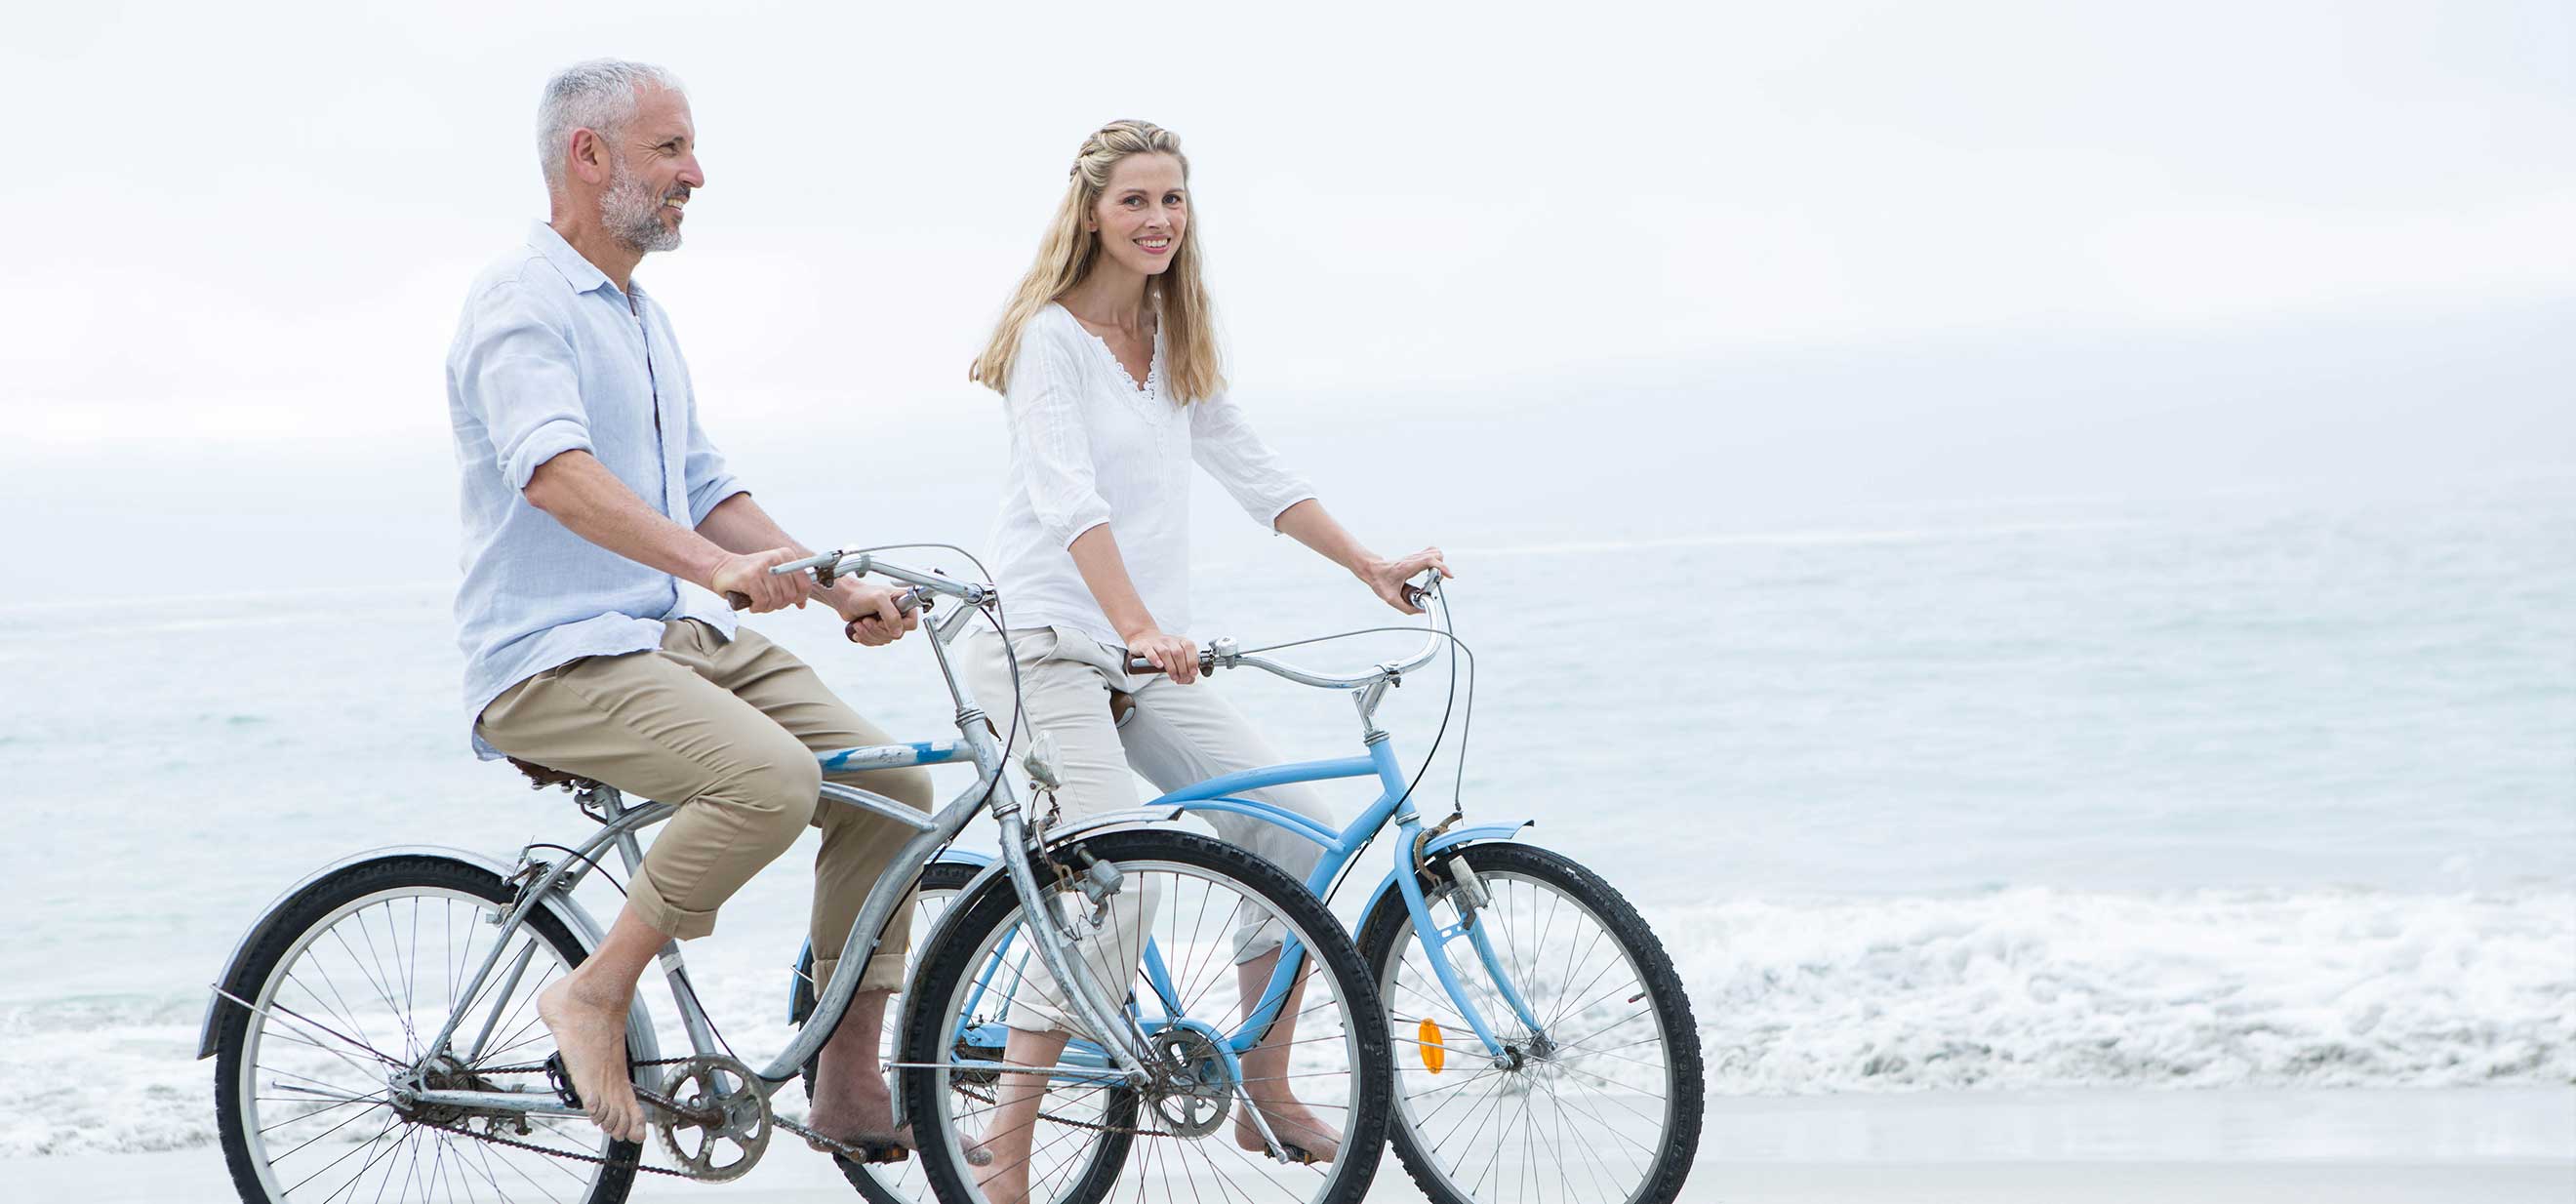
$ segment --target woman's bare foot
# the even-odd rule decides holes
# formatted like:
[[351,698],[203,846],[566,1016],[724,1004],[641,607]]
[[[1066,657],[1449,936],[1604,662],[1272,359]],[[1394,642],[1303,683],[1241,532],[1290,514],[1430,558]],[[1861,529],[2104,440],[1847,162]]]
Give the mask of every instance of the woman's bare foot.
[[[1340,1135],[1294,1096],[1288,1085],[1288,1049],[1293,1046],[1306,985],[1312,971],[1311,961],[1304,967],[1278,1007],[1277,1017],[1256,1047],[1243,1055],[1240,1065],[1247,1094],[1280,1146],[1295,1146],[1312,1162],[1332,1162],[1340,1153]],[[1237,964],[1238,990],[1247,1018],[1265,995],[1281,954],[1275,948],[1258,957]],[[1248,1112],[1237,1112],[1233,1133],[1238,1146],[1247,1151],[1266,1153],[1268,1149]]]
[[[1322,1163],[1335,1161],[1340,1151],[1340,1135],[1300,1102],[1290,1096],[1276,1101],[1256,1100],[1262,1119],[1282,1147],[1293,1146],[1303,1150],[1309,1161]],[[1258,1153],[1267,1153],[1259,1129],[1252,1124],[1249,1115],[1237,1114],[1233,1135],[1240,1149]]]
[[[988,1204],[1021,1204],[1029,1194],[1029,1172],[1026,1157],[1013,1159],[1006,1164],[985,1151],[981,1141],[971,1146],[968,1157],[971,1165],[976,1165],[975,1179],[978,1190]],[[980,1153],[986,1160],[978,1165],[973,1161]]]
[[591,1119],[613,1140],[640,1141],[647,1135],[643,1109],[632,1088],[627,1067],[626,1035],[627,997],[605,998],[588,989],[578,974],[546,986],[535,999],[539,1018],[554,1038],[568,1074]]

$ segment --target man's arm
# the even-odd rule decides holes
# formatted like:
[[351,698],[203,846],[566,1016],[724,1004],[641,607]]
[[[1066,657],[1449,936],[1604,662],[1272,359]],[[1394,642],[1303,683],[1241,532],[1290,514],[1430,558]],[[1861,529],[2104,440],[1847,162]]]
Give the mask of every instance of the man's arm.
[[529,502],[587,541],[627,558],[723,594],[734,593],[748,597],[755,614],[803,604],[803,593],[794,580],[768,575],[767,567],[795,558],[800,551],[774,542],[762,550],[723,546],[674,522],[648,506],[589,452],[577,449],[556,454],[535,468],[523,492]]
[[[902,591],[876,586],[857,578],[843,577],[827,590],[815,584],[813,578],[799,574],[794,580],[805,596],[834,607],[848,625],[847,634],[855,641],[875,647],[899,638],[902,632],[918,628],[918,616],[900,613],[894,603]],[[779,560],[804,558],[814,553],[783,531],[747,492],[736,492],[720,501],[699,524],[695,533],[722,549],[745,552],[785,549],[790,553]]]

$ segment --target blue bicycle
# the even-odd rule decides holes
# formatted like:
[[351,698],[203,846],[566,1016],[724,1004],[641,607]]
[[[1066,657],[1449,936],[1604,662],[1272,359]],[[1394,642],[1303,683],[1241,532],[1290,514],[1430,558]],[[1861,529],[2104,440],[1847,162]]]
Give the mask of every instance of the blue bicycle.
[[[1675,1198],[1695,1158],[1703,1111],[1703,1072],[1696,1025],[1670,958],[1634,907],[1598,876],[1563,855],[1516,841],[1528,821],[1466,824],[1460,811],[1426,825],[1390,734],[1375,722],[1384,695],[1454,644],[1446,597],[1427,579],[1428,639],[1414,656],[1354,674],[1321,674],[1218,639],[1201,654],[1202,671],[1251,667],[1315,688],[1350,692],[1358,713],[1364,754],[1226,774],[1168,794],[1119,819],[1162,822],[1186,814],[1236,813],[1277,825],[1319,845],[1323,856],[1304,885],[1329,900],[1367,844],[1392,827],[1392,864],[1362,909],[1359,948],[1384,1010],[1398,1070],[1390,1135],[1409,1174],[1439,1204],[1566,1201],[1660,1204]],[[972,1080],[1000,1066],[1004,1016],[1028,991],[1024,921],[1004,892],[971,889],[987,859],[954,848],[924,881],[920,906],[938,919],[940,959],[916,976],[909,1049],[944,1048],[951,1115],[914,1117],[918,1132],[944,1127],[970,1135],[991,1091],[977,1094]],[[1121,1157],[1123,1129],[1184,1129],[1214,1120],[1175,1113],[1141,1117],[1102,1087],[1106,1053],[1077,1039],[1057,1062],[1037,1148],[1057,1151],[1057,1170],[1033,1178],[1031,1200],[1086,1204],[1101,1178],[1088,1170]],[[1152,1016],[1181,1014],[1207,990],[1188,970],[1213,958],[1207,916],[1171,906],[1143,942],[1127,1010],[1153,1032]],[[925,1136],[921,1161],[897,1167],[849,1167],[854,1185],[873,1200],[976,1199],[964,1159],[929,1157],[943,1143]],[[1348,778],[1375,778],[1381,793],[1339,832],[1249,795],[1269,785]],[[1292,946],[1263,998],[1238,1003],[1248,1014],[1277,1009],[1296,951]],[[790,1014],[800,1021],[811,1004],[803,965]]]

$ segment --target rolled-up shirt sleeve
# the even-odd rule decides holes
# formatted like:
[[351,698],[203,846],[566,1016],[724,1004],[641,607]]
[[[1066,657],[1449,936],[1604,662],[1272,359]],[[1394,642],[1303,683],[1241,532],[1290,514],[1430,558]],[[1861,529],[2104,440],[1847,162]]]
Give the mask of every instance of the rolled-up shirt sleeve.
[[725,458],[707,437],[698,419],[696,408],[692,405],[687,433],[688,441],[684,467],[691,527],[703,523],[710,512],[730,496],[748,491],[727,469]]
[[1042,331],[1032,330],[1022,339],[1006,395],[1014,453],[1024,467],[1033,512],[1041,527],[1058,546],[1067,547],[1081,534],[1112,519],[1111,509],[1098,490],[1075,372],[1063,349]]
[[592,450],[592,443],[572,349],[565,332],[547,318],[517,283],[502,283],[478,298],[472,336],[462,360],[460,395],[467,408],[484,423],[501,474],[513,489],[524,490],[539,466],[568,450]]
[[1253,520],[1274,531],[1278,516],[1296,503],[1316,497],[1315,489],[1305,480],[1287,471],[1271,448],[1253,430],[1241,407],[1222,394],[1193,403],[1190,408],[1192,454],[1195,461],[1229,492]]

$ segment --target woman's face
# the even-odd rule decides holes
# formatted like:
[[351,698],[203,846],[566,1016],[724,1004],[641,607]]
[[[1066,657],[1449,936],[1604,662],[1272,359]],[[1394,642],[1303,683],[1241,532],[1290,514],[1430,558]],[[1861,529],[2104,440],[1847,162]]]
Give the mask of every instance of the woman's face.
[[1103,252],[1117,264],[1144,275],[1156,275],[1167,269],[1182,243],[1188,221],[1187,198],[1180,161],[1170,154],[1153,153],[1130,155],[1113,166],[1108,184],[1094,206],[1089,225],[1097,233]]

